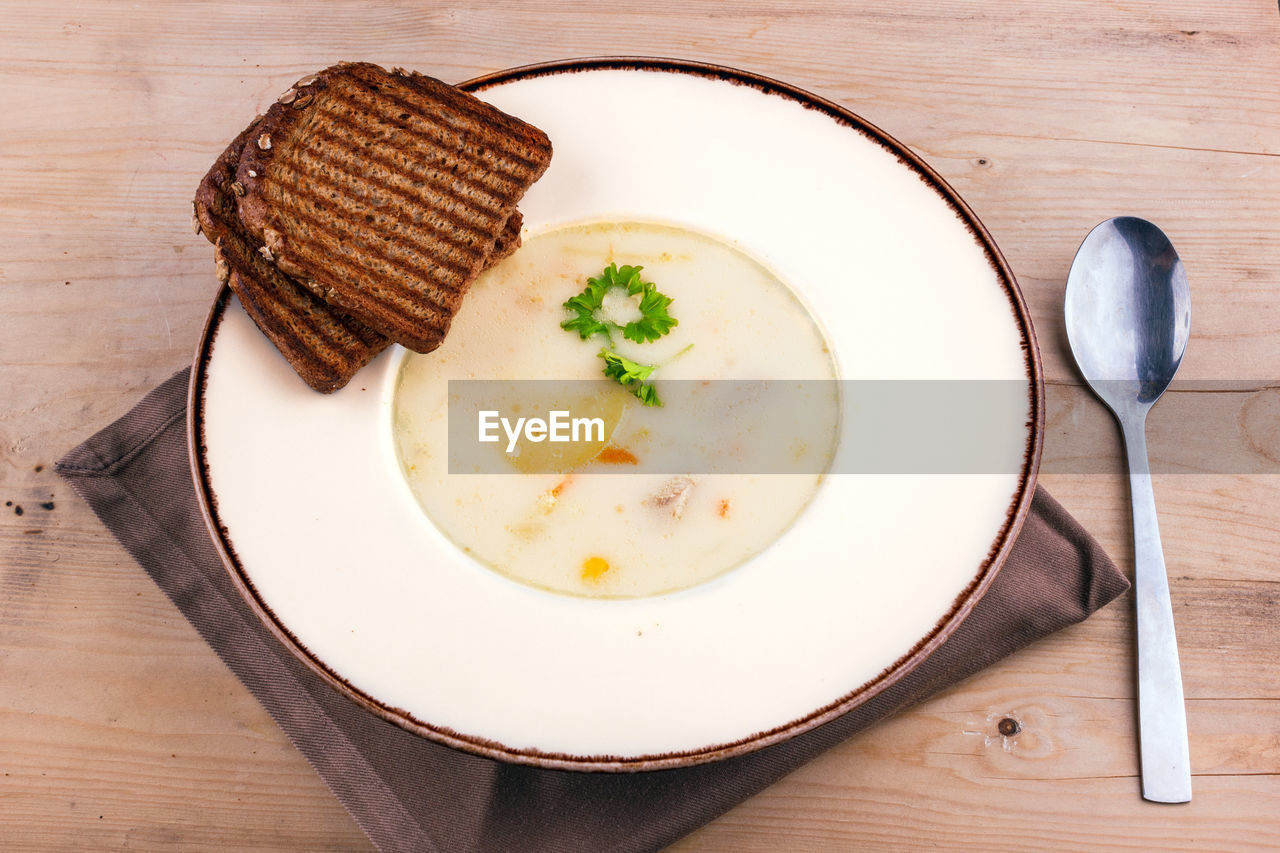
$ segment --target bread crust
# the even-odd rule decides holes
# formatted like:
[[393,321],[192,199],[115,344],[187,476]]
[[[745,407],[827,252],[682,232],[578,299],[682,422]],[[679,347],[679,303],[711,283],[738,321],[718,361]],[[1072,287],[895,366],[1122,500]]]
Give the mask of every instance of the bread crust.
[[318,297],[410,349],[425,353],[440,345],[471,281],[511,243],[509,226],[519,200],[550,163],[551,143],[542,131],[438,80],[409,72],[393,73],[368,63],[343,63],[298,81],[268,111],[244,142],[236,172],[238,216],[246,234],[265,248],[264,256]]
[[203,234],[214,244],[220,277],[233,289],[248,314],[298,374],[312,388],[323,393],[330,393],[346,385],[358,370],[389,345],[389,339],[323,302],[267,261],[246,236],[238,220],[232,179],[243,147],[260,122],[256,120],[227,147],[197,187],[194,208]]
[[[202,179],[195,194],[194,209],[198,229],[214,245],[219,278],[231,287],[249,316],[305,382],[313,389],[328,394],[347,385],[355,373],[391,343],[388,338],[341,310],[330,305],[269,260],[263,244],[254,241],[240,220],[237,201],[244,188],[236,186],[236,175],[245,146],[255,141],[264,117],[259,116],[228,145]],[[517,209],[511,213],[487,260],[487,266],[511,254],[520,244],[521,215]]]

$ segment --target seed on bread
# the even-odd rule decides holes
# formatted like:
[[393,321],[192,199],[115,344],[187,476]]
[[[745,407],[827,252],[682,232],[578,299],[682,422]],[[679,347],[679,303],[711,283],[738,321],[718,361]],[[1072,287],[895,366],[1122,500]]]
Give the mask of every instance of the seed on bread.
[[270,150],[272,145],[270,134],[264,133],[258,136],[257,143],[258,147],[263,150]]
[[290,88],[279,96],[277,100],[279,103],[287,105],[293,102],[297,95],[297,90],[294,88]]
[[268,226],[263,229],[264,248],[266,248],[273,252],[280,250],[283,242],[283,235],[278,231]]

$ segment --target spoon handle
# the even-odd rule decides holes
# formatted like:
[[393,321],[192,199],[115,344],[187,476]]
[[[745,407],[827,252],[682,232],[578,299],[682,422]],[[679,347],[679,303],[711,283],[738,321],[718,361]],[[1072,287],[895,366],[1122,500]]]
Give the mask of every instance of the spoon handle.
[[1182,683],[1168,580],[1161,543],[1145,439],[1145,411],[1124,420],[1123,429],[1130,476],[1135,552],[1135,588],[1138,653],[1138,697],[1143,797],[1150,801],[1166,803],[1188,802],[1192,798],[1188,738]]

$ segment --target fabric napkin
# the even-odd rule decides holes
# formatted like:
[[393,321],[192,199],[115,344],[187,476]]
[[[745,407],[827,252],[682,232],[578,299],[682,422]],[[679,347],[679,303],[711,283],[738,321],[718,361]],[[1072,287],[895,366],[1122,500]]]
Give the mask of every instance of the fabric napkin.
[[144,398],[132,411],[67,454],[57,468],[277,722],[381,851],[584,851],[649,851],[661,849],[863,728],[962,679],[1040,637],[1081,620],[1128,589],[1128,582],[1095,542],[1043,489],[1037,489],[1024,529],[990,589],[952,636],[912,673],[850,713],[791,740],[742,757],[686,769],[615,775],[544,770],[500,763],[429,742],[371,714],[334,691],[282,646],[241,600],[207,534],[197,502],[188,462],[186,418],[188,371],[181,371]]

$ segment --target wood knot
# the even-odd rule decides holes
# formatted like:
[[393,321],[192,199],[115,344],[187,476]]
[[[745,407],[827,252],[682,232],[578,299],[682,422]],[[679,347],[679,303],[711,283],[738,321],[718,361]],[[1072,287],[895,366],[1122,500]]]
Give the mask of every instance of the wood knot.
[[1011,737],[1018,734],[1021,730],[1021,726],[1019,722],[1011,717],[1005,717],[998,722],[997,729],[1002,736]]

